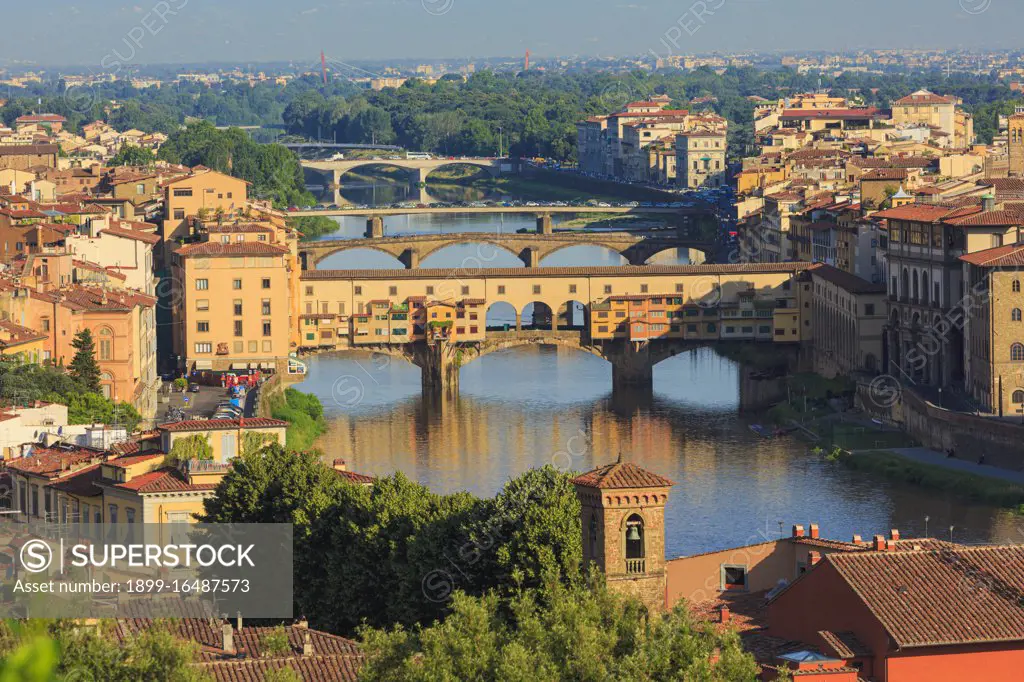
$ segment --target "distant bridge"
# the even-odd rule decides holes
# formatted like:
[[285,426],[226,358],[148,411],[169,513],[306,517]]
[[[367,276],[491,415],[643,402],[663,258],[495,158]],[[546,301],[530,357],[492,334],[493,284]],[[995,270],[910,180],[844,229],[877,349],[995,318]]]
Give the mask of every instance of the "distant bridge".
[[[339,187],[343,174],[361,167],[382,165],[397,167],[409,171],[410,181],[415,184],[425,182],[428,175],[441,167],[457,165],[472,166],[484,169],[492,176],[499,176],[503,160],[495,158],[438,158],[436,159],[358,159],[334,161],[307,161],[302,163],[304,168],[318,172],[330,178],[329,184]],[[508,159],[503,162],[509,164]]]
[[332,209],[289,212],[289,217],[322,216],[380,216],[434,214],[532,214],[541,215],[586,213],[624,215],[629,214],[694,215],[714,215],[710,208],[623,207],[597,207],[583,206],[577,207],[537,206],[533,207],[523,206],[506,207],[500,206],[488,206],[484,207],[454,207],[450,208],[432,207],[345,209]]
[[642,265],[652,257],[666,250],[682,248],[698,250],[708,255],[714,248],[714,244],[678,236],[648,236],[626,232],[594,232],[518,233],[489,233],[483,232],[417,235],[305,242],[300,243],[299,254],[304,269],[314,269],[325,258],[335,253],[353,249],[371,249],[393,255],[407,268],[418,268],[421,260],[441,249],[458,244],[477,244],[488,245],[507,251],[520,258],[527,267],[537,267],[544,258],[564,248],[583,245],[601,246],[618,253],[633,265]]

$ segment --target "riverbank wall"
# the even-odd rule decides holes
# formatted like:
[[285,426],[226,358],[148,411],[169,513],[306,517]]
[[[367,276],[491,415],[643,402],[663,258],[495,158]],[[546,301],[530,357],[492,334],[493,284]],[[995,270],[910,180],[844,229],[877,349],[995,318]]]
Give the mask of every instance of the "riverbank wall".
[[986,464],[1015,471],[1024,471],[1024,425],[1006,420],[953,411],[941,407],[925,399],[910,389],[905,388],[897,392],[879,391],[878,387],[863,381],[858,384],[857,406],[875,417],[901,425],[908,434],[927,448],[943,451],[953,448],[957,457],[974,460],[984,454]]

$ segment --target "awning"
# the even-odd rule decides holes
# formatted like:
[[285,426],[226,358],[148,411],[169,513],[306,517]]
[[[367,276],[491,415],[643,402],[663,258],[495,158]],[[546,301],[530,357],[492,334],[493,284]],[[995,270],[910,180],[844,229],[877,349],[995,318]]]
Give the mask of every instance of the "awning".
[[272,369],[275,367],[274,363],[270,362],[263,362],[258,365],[262,369]]
[[212,360],[195,360],[195,370],[213,370],[213,364]]
[[233,370],[248,369],[248,364],[243,362],[233,362],[230,367]]

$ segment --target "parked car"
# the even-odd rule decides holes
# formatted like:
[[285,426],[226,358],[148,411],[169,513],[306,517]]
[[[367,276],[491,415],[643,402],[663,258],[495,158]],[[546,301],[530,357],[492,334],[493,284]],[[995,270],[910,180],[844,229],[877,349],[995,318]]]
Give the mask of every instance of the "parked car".
[[200,385],[196,383],[193,383],[189,385],[189,392],[194,393],[199,393],[200,391]]

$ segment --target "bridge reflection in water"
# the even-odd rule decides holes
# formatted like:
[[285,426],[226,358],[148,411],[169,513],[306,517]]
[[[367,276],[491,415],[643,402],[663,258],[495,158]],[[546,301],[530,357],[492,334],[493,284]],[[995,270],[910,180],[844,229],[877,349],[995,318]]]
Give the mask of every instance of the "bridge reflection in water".
[[533,467],[548,465],[581,472],[614,460],[621,451],[639,464],[677,481],[677,494],[670,497],[666,521],[668,557],[757,542],[762,533],[774,538],[779,524],[816,522],[832,537],[869,536],[895,527],[910,535],[924,534],[924,515],[930,515],[930,532],[953,525],[961,541],[1002,541],[1018,537],[1024,521],[1013,515],[892,484],[838,467],[807,453],[808,446],[788,436],[764,440],[746,427],[759,416],[744,417],[739,408],[743,367],[706,347],[664,362],[655,371],[655,391],[609,393],[609,365],[590,354],[550,347],[525,347],[492,354],[464,368],[460,397],[420,393],[418,371],[405,363],[361,353],[329,354],[310,358],[310,376],[297,388],[317,394],[324,403],[329,429],[319,444],[327,461],[344,457],[352,470],[380,476],[400,471],[438,492],[468,491],[491,497],[509,479]]

